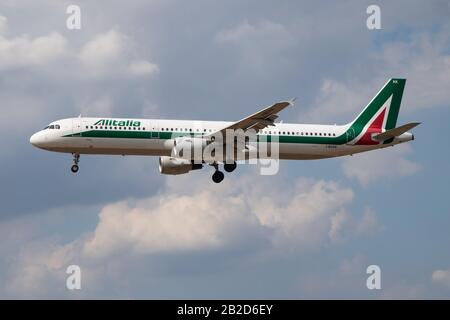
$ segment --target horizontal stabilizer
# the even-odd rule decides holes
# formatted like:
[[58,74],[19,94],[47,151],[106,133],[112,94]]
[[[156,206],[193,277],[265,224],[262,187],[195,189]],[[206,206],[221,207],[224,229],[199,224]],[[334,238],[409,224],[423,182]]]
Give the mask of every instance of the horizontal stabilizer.
[[399,136],[404,133],[419,125],[421,123],[419,122],[415,122],[413,123],[409,123],[393,129],[388,130],[380,134],[371,137],[375,140],[380,141],[384,141]]

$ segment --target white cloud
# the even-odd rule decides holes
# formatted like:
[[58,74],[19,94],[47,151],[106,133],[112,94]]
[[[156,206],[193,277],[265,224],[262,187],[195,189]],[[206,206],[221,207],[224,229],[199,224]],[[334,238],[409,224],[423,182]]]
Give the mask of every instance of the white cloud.
[[405,43],[399,42],[386,45],[382,53],[382,63],[386,63],[389,69],[393,70],[397,74],[408,79],[407,84],[405,98],[403,104],[410,110],[426,108],[449,106],[450,92],[448,89],[450,86],[450,55],[447,49],[450,44],[450,40],[448,34],[450,29],[447,27],[434,35],[424,34],[415,35],[409,43]]
[[65,266],[67,266],[70,257],[73,253],[71,244],[64,246],[59,246],[47,241],[32,241],[20,249],[9,272],[5,288],[5,293],[13,297],[31,297],[35,298],[49,294],[53,291],[62,292],[65,290]]
[[[259,190],[261,194],[256,194],[249,206],[254,208],[254,212],[258,217],[262,225],[274,228],[275,232],[273,240],[275,244],[288,244],[298,248],[318,248],[323,244],[337,237],[339,230],[336,229],[336,221],[339,220],[346,205],[352,202],[354,195],[352,190],[348,188],[344,188],[335,182],[329,181],[316,181],[305,179],[299,179],[293,187],[283,195],[277,194],[282,199],[276,200],[272,197],[265,196],[265,189]],[[274,187],[268,187],[273,191]]]
[[287,48],[296,42],[293,37],[284,25],[266,20],[256,24],[251,24],[246,20],[241,23],[231,28],[223,30],[217,33],[214,40],[217,43],[224,46],[226,45],[237,48],[247,63],[260,66],[264,64],[264,62],[275,54]]
[[360,76],[345,80],[336,80],[332,78],[324,78],[317,97],[308,110],[302,117],[313,121],[333,121],[345,117],[346,122],[351,120],[362,110],[381,87],[390,77],[398,77],[407,79],[405,90],[403,97],[401,112],[408,112],[419,109],[447,106],[450,99],[450,55],[447,49],[450,44],[448,33],[449,27],[444,27],[435,34],[416,34],[407,40],[395,42],[389,42],[383,45],[379,52],[369,57],[366,62],[366,71]]
[[67,42],[65,38],[57,32],[53,32],[46,36],[42,36],[33,38],[26,34],[13,38],[7,38],[4,34],[7,28],[7,19],[0,15],[0,70],[22,67],[27,67],[43,65],[51,62],[63,56],[66,52],[66,48]]
[[103,66],[108,65],[119,59],[120,55],[123,53],[125,41],[125,36],[117,31],[115,30],[110,30],[110,31],[96,35],[93,39],[84,44],[80,51],[79,57],[82,62],[83,63],[90,67],[94,67],[98,68]]
[[149,76],[159,74],[159,66],[146,60],[141,59],[133,60],[132,57],[130,39],[119,31],[113,29],[104,33],[98,34],[82,46],[78,56],[80,61],[84,67],[84,72],[89,75],[99,76],[100,75],[123,74],[139,77],[144,76]]
[[216,36],[216,41],[220,43],[235,42],[246,42],[250,40],[254,40],[259,38],[260,40],[269,41],[268,37],[269,38],[273,38],[277,37],[281,34],[288,34],[284,26],[280,24],[269,21],[264,21],[258,24],[252,25],[246,20],[238,25],[229,29],[223,30],[219,32]]
[[433,283],[437,284],[450,288],[450,269],[446,270],[437,270],[432,273],[432,279]]
[[73,55],[71,55],[71,51],[77,52],[76,55],[83,68],[80,70],[82,75],[92,76],[118,74],[127,74],[133,76],[149,76],[159,74],[159,66],[146,60],[140,59],[134,60],[130,57],[134,54],[130,49],[128,38],[123,34],[118,31],[113,29],[107,32],[95,35],[92,39],[87,41],[79,50],[68,50],[66,38],[57,32],[53,32],[48,35],[32,38],[26,34],[13,38],[7,38],[4,34],[7,28],[7,18],[0,16],[0,70],[22,67],[28,67],[45,65],[54,62],[58,59],[65,58],[64,62],[71,73],[75,70]]
[[339,211],[331,218],[331,227],[329,233],[329,237],[332,243],[340,243],[348,239],[353,236],[357,235],[366,237],[367,236],[371,236],[377,234],[382,228],[379,223],[377,213],[371,208],[367,206],[364,210],[362,215],[357,217],[350,214],[344,210]]
[[350,216],[347,212],[342,210],[342,211],[337,212],[332,218],[331,216],[331,227],[328,234],[330,239],[334,242],[339,242],[344,235],[344,231],[349,222],[350,218]]
[[149,101],[144,101],[143,104],[141,113],[142,117],[149,118],[154,118],[159,116],[160,114],[160,110],[159,106]]
[[71,263],[82,265],[84,275],[89,276],[89,286],[93,287],[97,283],[95,278],[101,271],[106,261],[121,261],[122,265],[130,259],[159,253],[202,252],[219,251],[252,246],[251,251],[268,251],[285,252],[318,250],[325,245],[331,245],[343,239],[341,232],[346,232],[346,236],[357,235],[354,222],[360,220],[348,213],[345,207],[351,203],[354,196],[352,190],[332,181],[319,181],[302,178],[296,180],[287,191],[275,186],[273,182],[263,181],[255,185],[253,177],[241,177],[238,184],[234,177],[213,188],[204,189],[201,180],[197,182],[190,177],[178,177],[170,179],[164,191],[147,199],[122,201],[104,206],[99,215],[98,224],[91,234],[83,235],[66,244],[55,244],[54,240],[36,241],[24,247],[11,266],[7,279],[7,293],[12,296],[26,296],[30,294],[47,294],[45,288],[58,287],[64,282],[64,269]]
[[[236,185],[231,182],[225,183],[216,190],[203,190],[197,186],[190,185],[188,192],[181,187],[170,185],[164,193],[138,202],[121,202],[105,206],[100,214],[100,221],[91,239],[85,243],[84,252],[88,257],[101,257],[123,252],[134,252],[140,254],[192,250],[201,250],[227,247],[238,242],[248,242],[253,238],[262,236],[275,246],[289,247],[296,250],[319,249],[323,244],[333,243],[341,238],[341,232],[346,229],[349,234],[356,234],[355,221],[360,221],[345,211],[345,206],[353,201],[353,191],[331,181],[318,181],[299,179],[289,191],[272,196],[266,195],[266,187],[274,190],[273,186],[251,187],[251,181],[246,178],[246,182]],[[350,223],[354,230],[346,225]]]
[[123,202],[110,205],[104,208],[100,214],[100,220],[92,239],[86,243],[85,252],[88,256],[99,257],[124,250],[144,254],[159,252],[168,252],[182,250],[198,250],[219,247],[225,245],[231,240],[235,229],[245,229],[256,223],[255,218],[245,213],[245,203],[240,198],[228,198],[228,206],[224,206],[218,203],[218,197],[213,195],[209,192],[205,191],[192,196],[174,195],[163,195],[139,202],[136,206]]
[[[367,259],[358,253],[357,255],[334,262],[333,264],[328,263],[323,270],[318,265],[316,269],[309,272],[303,273],[293,282],[300,288],[302,292],[307,292],[308,297],[323,299],[337,298],[352,299],[360,298],[364,295],[365,285],[367,274],[366,275]],[[332,265],[335,263],[338,265]]]
[[353,178],[357,179],[359,183],[365,186],[374,181],[381,179],[391,179],[398,176],[406,176],[411,175],[417,172],[421,169],[420,165],[407,159],[406,156],[411,153],[411,146],[406,144],[393,147],[360,154],[356,154],[350,157],[346,157],[342,163],[343,173],[349,178]]
[[108,116],[112,116],[112,110],[114,103],[113,99],[109,96],[108,95],[104,95],[104,96],[98,98],[93,101],[89,101],[82,104],[84,105],[81,107],[82,111],[82,116],[101,116],[103,117]]
[[382,228],[379,223],[377,215],[373,209],[368,207],[366,207],[363,214],[361,218],[358,222],[356,226],[356,232],[357,234],[366,235],[372,235],[376,233],[380,230],[382,229]]
[[5,32],[6,34],[7,29],[7,25],[8,21],[6,17],[2,16],[0,16],[0,35],[4,34]]
[[[303,116],[307,119],[321,122],[321,123],[333,121],[336,123],[336,119],[340,119],[344,116],[348,116],[344,120],[347,124],[357,115],[357,111],[361,111],[364,107],[370,101],[371,97],[375,95],[377,90],[376,86],[365,83],[357,83],[347,84],[331,79],[324,79],[319,90],[319,93],[314,103],[314,106]],[[382,82],[379,85],[381,89]]]
[[149,62],[145,60],[135,60],[137,61],[132,61],[129,66],[128,69],[131,75],[138,76],[149,76],[157,74],[159,74],[159,69],[158,65]]

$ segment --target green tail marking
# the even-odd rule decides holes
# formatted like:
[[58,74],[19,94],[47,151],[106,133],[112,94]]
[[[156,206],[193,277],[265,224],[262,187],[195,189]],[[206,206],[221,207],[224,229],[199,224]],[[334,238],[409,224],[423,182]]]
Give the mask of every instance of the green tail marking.
[[391,104],[389,110],[387,121],[384,129],[388,130],[395,128],[405,85],[407,79],[390,79],[380,91],[364,109],[356,119],[352,122],[348,132],[353,129],[355,136],[359,135],[365,126],[373,117],[390,97],[392,96]]

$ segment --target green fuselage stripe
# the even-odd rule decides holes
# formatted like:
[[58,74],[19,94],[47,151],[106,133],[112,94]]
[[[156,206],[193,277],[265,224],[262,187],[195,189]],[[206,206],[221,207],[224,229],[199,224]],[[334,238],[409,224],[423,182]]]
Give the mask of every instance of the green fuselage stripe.
[[[178,132],[170,132],[166,131],[162,132],[138,131],[102,130],[91,130],[75,134],[66,135],[65,137],[101,138],[112,138],[135,139],[146,139],[165,140],[182,137],[202,136],[197,134]],[[336,145],[345,144],[347,141],[346,134],[335,137],[313,136],[280,135],[257,135],[257,140],[271,142],[272,140],[277,141],[280,143],[292,143],[315,144],[327,144]]]

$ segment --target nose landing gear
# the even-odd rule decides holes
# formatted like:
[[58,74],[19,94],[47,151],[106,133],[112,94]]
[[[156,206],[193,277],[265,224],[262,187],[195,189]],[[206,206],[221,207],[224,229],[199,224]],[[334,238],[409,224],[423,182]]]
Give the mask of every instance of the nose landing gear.
[[73,173],[77,173],[79,171],[79,167],[78,164],[80,160],[80,155],[76,153],[74,153],[73,156],[73,160],[74,164],[72,165],[71,170]]

